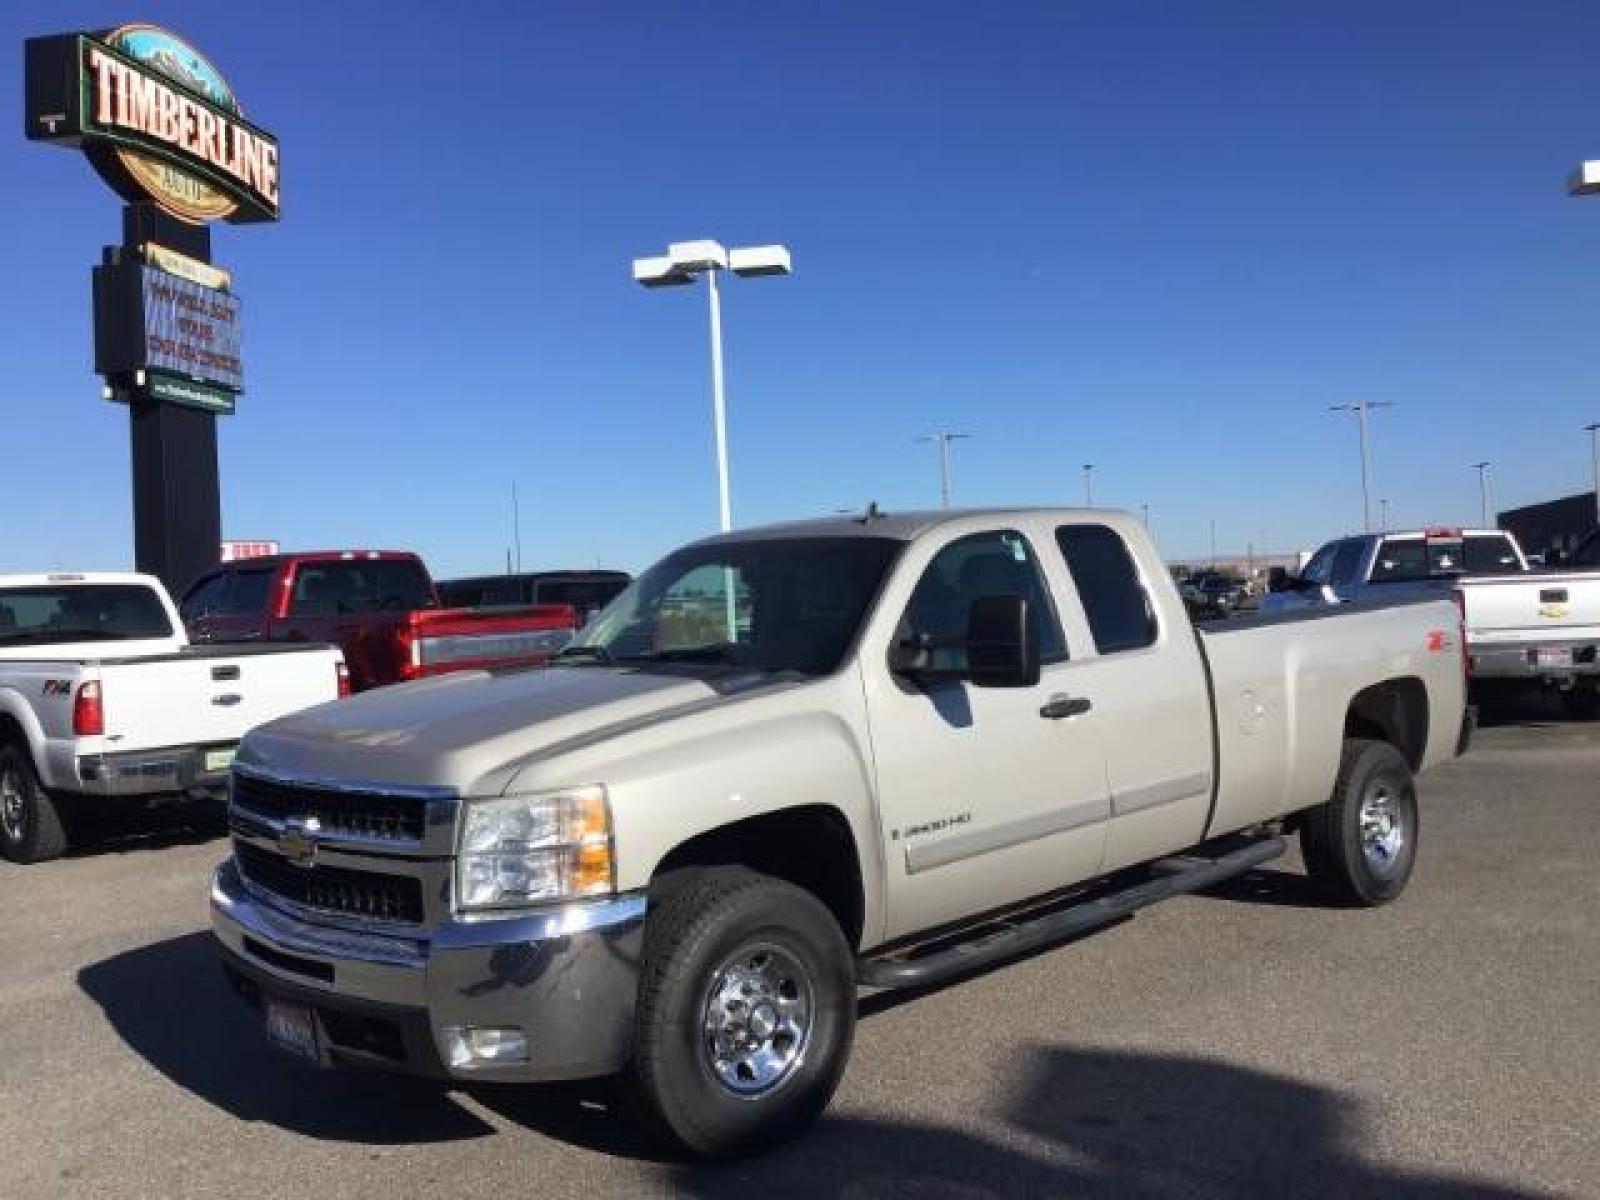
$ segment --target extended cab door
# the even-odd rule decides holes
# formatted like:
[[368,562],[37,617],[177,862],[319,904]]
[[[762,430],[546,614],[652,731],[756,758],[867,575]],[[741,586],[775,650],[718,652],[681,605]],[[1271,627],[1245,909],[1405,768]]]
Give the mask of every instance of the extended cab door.
[[1061,524],[1053,532],[1059,556],[1049,565],[1066,568],[1069,583],[1059,590],[1079,606],[1091,640],[1060,670],[1061,684],[1072,693],[1092,701],[1107,765],[1111,815],[1104,870],[1111,870],[1153,859],[1193,845],[1204,837],[1214,783],[1211,695],[1193,628],[1146,539],[1128,518],[1108,515],[1104,521]]
[[[1069,648],[1041,569],[1036,543],[1023,529],[1001,527],[915,542],[883,603],[900,616],[893,636],[865,651],[863,661],[887,881],[887,936],[893,938],[974,915],[1091,877],[1100,870],[1109,805],[1097,711],[1072,712],[1068,684]],[[921,633],[937,640],[933,666],[959,670],[966,660],[962,641],[973,600],[994,594],[1023,594],[1037,618],[1044,665],[1037,685],[1017,688],[978,687],[960,678],[918,683],[890,672],[887,658],[894,639]]]

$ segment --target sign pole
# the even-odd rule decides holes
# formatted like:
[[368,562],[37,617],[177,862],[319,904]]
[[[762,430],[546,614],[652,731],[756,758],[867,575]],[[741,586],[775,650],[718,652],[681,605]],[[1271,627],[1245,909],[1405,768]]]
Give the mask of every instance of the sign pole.
[[[221,537],[220,488],[215,413],[143,398],[130,400],[135,569],[158,577],[173,595],[180,595],[197,576],[219,562]],[[129,204],[123,211],[123,255],[135,259],[141,246],[152,241],[206,263],[211,261],[209,228],[177,220],[153,205]]]

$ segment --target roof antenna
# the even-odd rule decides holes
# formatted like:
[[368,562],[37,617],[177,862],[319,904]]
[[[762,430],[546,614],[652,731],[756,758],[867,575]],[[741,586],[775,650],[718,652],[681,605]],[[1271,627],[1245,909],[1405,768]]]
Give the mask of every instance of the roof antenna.
[[862,517],[860,519],[860,524],[867,525],[878,520],[882,520],[885,515],[876,501],[871,501],[867,506]]

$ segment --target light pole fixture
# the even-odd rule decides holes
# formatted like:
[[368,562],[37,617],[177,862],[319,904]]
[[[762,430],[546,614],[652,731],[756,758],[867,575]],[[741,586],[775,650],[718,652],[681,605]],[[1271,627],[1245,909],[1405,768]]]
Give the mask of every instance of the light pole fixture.
[[1587,424],[1584,428],[1590,435],[1591,445],[1591,455],[1593,467],[1593,478],[1595,489],[1596,519],[1597,526],[1600,526],[1600,422]]
[[949,449],[950,443],[956,440],[970,439],[972,435],[965,433],[942,431],[917,437],[918,443],[936,443],[939,451],[940,483],[940,508],[947,510],[950,506],[950,476]]
[[1094,463],[1084,462],[1082,466],[1084,476],[1085,494],[1085,507],[1094,509],[1093,486],[1093,477]]
[[1354,404],[1329,405],[1329,411],[1350,412],[1358,417],[1360,441],[1361,475],[1364,532],[1372,532],[1372,519],[1370,499],[1370,482],[1371,470],[1368,414],[1371,409],[1393,407],[1393,402],[1363,400]]
[[729,249],[711,239],[669,244],[667,255],[634,259],[631,267],[635,281],[650,288],[687,285],[703,275],[708,282],[713,402],[720,503],[720,527],[725,533],[732,528],[728,463],[720,299],[717,275],[724,270],[743,277],[790,274],[792,267],[790,251],[780,244]]
[[1480,528],[1486,529],[1490,528],[1489,519],[1490,506],[1488,472],[1492,463],[1486,460],[1469,465],[1478,472],[1478,477],[1480,496]]
[[1568,194],[1575,197],[1600,193],[1600,160],[1589,160],[1579,164],[1568,178]]

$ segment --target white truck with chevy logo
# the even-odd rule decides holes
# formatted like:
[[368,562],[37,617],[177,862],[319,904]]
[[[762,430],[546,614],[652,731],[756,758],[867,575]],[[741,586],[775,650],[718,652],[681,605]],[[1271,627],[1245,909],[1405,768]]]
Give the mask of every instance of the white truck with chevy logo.
[[1415,774],[1462,751],[1467,733],[1460,611],[1449,598],[1334,607],[1195,627],[1140,522],[1105,510],[1034,510],[863,516],[739,531],[685,546],[640,576],[543,671],[466,672],[374,691],[253,730],[235,760],[230,816],[234,852],[212,881],[211,914],[237,992],[263,1009],[267,1036],[310,1061],[403,1070],[457,1080],[530,1081],[616,1074],[619,1098],[671,1144],[703,1157],[742,1153],[800,1128],[824,1107],[847,1065],[859,989],[933,984],[1118,919],[1157,899],[1207,886],[1276,856],[1297,830],[1314,881],[1338,904],[1379,905],[1402,892],[1418,849]]
[[339,649],[325,645],[191,646],[169,596],[156,578],[132,573],[0,575],[0,857],[29,864],[54,857],[66,850],[75,818],[92,806],[153,803],[223,792],[237,742],[251,726],[336,697],[345,691],[344,663]]

